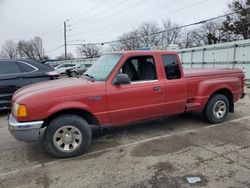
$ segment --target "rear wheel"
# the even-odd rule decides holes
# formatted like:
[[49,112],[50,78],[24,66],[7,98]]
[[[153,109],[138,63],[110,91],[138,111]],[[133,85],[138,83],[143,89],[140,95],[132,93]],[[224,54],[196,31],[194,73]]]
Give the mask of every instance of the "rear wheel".
[[75,115],[64,115],[58,117],[51,121],[46,130],[44,135],[44,139],[43,141],[45,149],[52,155],[56,157],[64,158],[77,156],[83,154],[87,149],[91,142],[92,138],[92,134],[91,129],[86,121],[80,117]]
[[229,111],[229,102],[227,97],[221,94],[215,94],[208,102],[206,107],[203,112],[203,115],[206,121],[213,124],[224,122],[226,118]]

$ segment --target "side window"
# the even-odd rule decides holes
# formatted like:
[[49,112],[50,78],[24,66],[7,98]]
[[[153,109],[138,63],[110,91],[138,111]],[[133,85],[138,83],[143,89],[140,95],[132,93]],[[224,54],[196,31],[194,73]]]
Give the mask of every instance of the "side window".
[[37,70],[36,68],[32,66],[27,63],[19,62],[16,63],[21,67],[21,68],[23,72],[31,72]]
[[163,54],[162,59],[164,66],[166,77],[168,80],[179,79],[181,78],[181,73],[180,68],[177,62],[176,56],[174,55],[164,55]]
[[157,79],[156,69],[153,57],[151,56],[136,56],[138,57],[134,57],[130,58],[125,62],[120,71],[120,73],[123,73],[128,74],[129,77],[132,82],[138,81],[155,80]]
[[0,61],[0,74],[11,74],[20,73],[21,71],[20,67],[13,61]]
[[71,67],[75,66],[75,64],[67,64],[66,67]]
[[67,65],[64,64],[62,64],[57,67],[59,68],[63,68]]

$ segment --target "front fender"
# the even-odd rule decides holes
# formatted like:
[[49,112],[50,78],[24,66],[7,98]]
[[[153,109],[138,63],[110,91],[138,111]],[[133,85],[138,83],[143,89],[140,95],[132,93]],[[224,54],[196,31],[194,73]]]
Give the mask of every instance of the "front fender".
[[50,108],[47,113],[47,117],[51,116],[53,114],[57,113],[57,112],[69,109],[79,109],[87,111],[91,113],[92,113],[89,106],[83,103],[75,101],[74,102],[70,101],[66,101],[68,102],[64,102],[56,105]]

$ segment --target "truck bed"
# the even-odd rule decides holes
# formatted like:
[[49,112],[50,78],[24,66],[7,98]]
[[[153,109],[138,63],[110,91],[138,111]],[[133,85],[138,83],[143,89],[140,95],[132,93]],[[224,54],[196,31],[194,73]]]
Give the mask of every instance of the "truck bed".
[[[198,111],[203,109],[210,96],[214,93],[213,92],[218,90],[217,86],[223,85],[224,89],[229,88],[233,93],[234,97],[234,101],[237,101],[241,96],[243,92],[242,88],[244,84],[244,76],[241,69],[236,68],[232,69],[228,68],[214,68],[208,69],[210,68],[202,69],[195,68],[193,69],[183,69],[184,74],[184,78],[186,78],[187,82],[187,111]],[[202,88],[208,88],[201,93],[200,90]],[[206,87],[211,84],[214,87]]]
[[236,68],[232,69],[228,68],[201,68],[194,68],[190,69],[184,69],[184,77],[187,78],[205,76],[209,76],[224,75],[231,74],[242,73],[241,69]]

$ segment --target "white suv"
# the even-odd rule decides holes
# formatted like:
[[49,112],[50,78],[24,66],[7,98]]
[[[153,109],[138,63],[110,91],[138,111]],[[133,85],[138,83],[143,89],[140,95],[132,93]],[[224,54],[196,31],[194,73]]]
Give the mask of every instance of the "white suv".
[[65,74],[65,71],[68,69],[75,68],[76,66],[76,64],[74,63],[64,63],[62,64],[61,64],[55,67],[55,71],[56,71],[60,74]]

